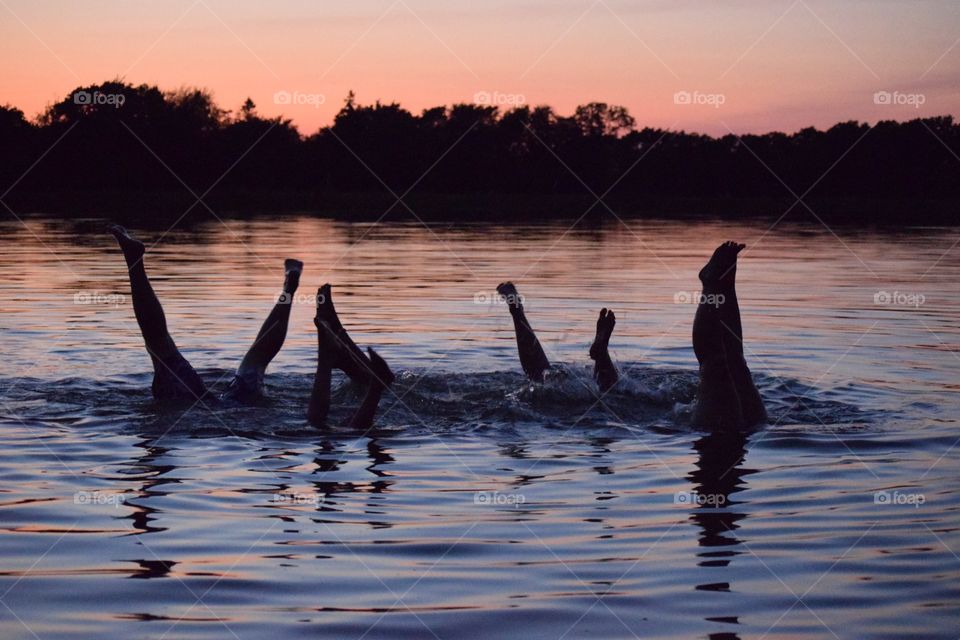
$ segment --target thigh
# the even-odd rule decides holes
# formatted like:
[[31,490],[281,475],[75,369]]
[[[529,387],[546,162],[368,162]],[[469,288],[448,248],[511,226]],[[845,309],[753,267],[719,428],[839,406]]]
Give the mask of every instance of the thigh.
[[154,361],[154,378],[152,386],[154,396],[157,400],[168,401],[185,401],[194,402],[203,397],[207,391],[203,381],[190,364],[180,353],[176,352],[165,357]]

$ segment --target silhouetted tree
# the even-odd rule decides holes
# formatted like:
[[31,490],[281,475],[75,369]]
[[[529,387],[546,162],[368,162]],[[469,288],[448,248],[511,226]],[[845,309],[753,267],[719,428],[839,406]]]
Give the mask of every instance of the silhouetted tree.
[[578,107],[570,117],[557,114],[548,106],[518,106],[502,112],[495,106],[466,104],[428,108],[416,115],[395,103],[360,104],[351,90],[331,124],[304,138],[288,118],[261,118],[252,99],[247,97],[234,116],[217,105],[209,91],[189,87],[167,92],[146,84],[136,86],[117,80],[80,87],[47,108],[32,123],[14,106],[0,106],[0,193],[15,184],[17,192],[149,192],[161,190],[233,192],[299,190],[328,193],[372,192],[401,195],[410,190],[439,193],[599,194],[628,203],[654,197],[741,198],[845,198],[911,199],[911,215],[918,215],[925,199],[955,199],[959,196],[960,128],[950,116],[902,122],[882,121],[873,126],[857,122],[842,122],[824,131],[808,128],[792,133],[714,137],[680,131],[638,127],[626,108],[595,101]]

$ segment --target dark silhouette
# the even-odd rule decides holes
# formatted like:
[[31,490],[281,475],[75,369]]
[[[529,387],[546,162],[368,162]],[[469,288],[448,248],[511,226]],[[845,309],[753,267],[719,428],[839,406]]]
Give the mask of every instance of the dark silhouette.
[[293,305],[293,295],[297,290],[304,263],[288,258],[285,262],[285,278],[282,293],[258,333],[252,345],[241,362],[235,375],[224,396],[242,401],[250,401],[262,397],[264,376],[267,367],[282,347],[287,333],[291,309]]
[[318,346],[317,369],[307,411],[308,421],[315,426],[321,427],[326,425],[330,404],[332,369],[337,368],[343,370],[353,381],[366,384],[367,390],[360,405],[348,423],[348,428],[366,430],[371,427],[382,393],[396,380],[387,363],[372,349],[368,349],[366,357],[354,343],[340,322],[332,303],[330,284],[325,284],[317,293],[317,312],[314,320],[318,334]]
[[[603,213],[592,194],[600,194],[620,212],[640,210],[664,211],[662,203],[675,203],[674,210],[714,210],[780,213],[791,203],[799,216],[811,216],[794,194],[813,204],[817,215],[871,221],[884,206],[905,222],[954,212],[960,192],[955,155],[960,155],[960,126],[949,116],[874,124],[843,122],[823,131],[809,128],[796,132],[720,137],[639,127],[623,107],[601,103],[581,104],[572,116],[561,116],[547,106],[521,106],[502,112],[497,107],[460,104],[431,108],[414,115],[396,103],[360,105],[351,93],[331,125],[305,137],[285,118],[263,118],[249,99],[234,114],[216,105],[209,94],[200,90],[162,91],[156,87],[114,81],[77,88],[31,122],[16,107],[0,107],[0,191],[8,202],[58,212],[78,212],[85,202],[102,210],[107,192],[121,206],[168,203],[154,194],[172,194],[199,208],[194,196],[205,194],[203,202],[251,204],[250,193],[263,193],[262,206],[274,209],[341,203],[352,210],[383,213],[382,202],[415,186],[414,198],[432,194],[468,195],[501,210],[512,203],[503,194],[538,211],[559,210],[544,200],[545,195],[571,201],[569,213],[579,215],[586,208]],[[97,96],[123,96],[123,101],[104,102]]]
[[619,378],[617,370],[613,363],[608,351],[608,346],[616,321],[614,311],[602,308],[599,315],[595,339],[590,348],[589,355],[595,361],[594,376],[601,391],[606,392],[614,386]]
[[[534,382],[543,382],[546,371],[550,368],[550,364],[537,337],[525,315],[521,297],[512,281],[499,284],[496,290],[507,304],[514,323],[519,357],[524,373]],[[590,357],[595,361],[594,376],[602,392],[607,392],[615,385],[619,378],[617,370],[610,357],[608,350],[609,341],[616,322],[614,312],[603,307],[599,314],[595,339],[589,350]]]
[[[154,368],[153,395],[158,401],[199,401],[207,395],[208,391],[202,379],[180,352],[168,331],[163,308],[148,279],[143,262],[145,247],[143,243],[135,239],[122,227],[115,225],[109,229],[119,243],[128,267],[134,312]],[[243,360],[224,397],[246,403],[253,402],[262,397],[263,375],[269,363],[279,351],[285,339],[293,294],[296,290],[303,264],[295,260],[287,260],[284,293],[275,305]]]
[[165,314],[146,274],[143,262],[145,247],[143,243],[133,238],[121,226],[114,226],[109,229],[117,240],[127,263],[134,311],[148,353],[152,361],[154,372],[152,391],[155,398],[161,401],[176,401],[199,400],[207,394],[207,389],[201,378],[179,351],[167,329]]
[[498,284],[497,291],[507,304],[513,320],[518,348],[519,358],[524,372],[532,381],[543,382],[545,371],[551,366],[538,340],[525,315],[522,300],[516,288],[512,282]]
[[[714,431],[696,440],[692,445],[697,454],[696,467],[687,477],[693,484],[693,495],[697,496],[699,503],[690,511],[690,520],[699,530],[698,543],[700,550],[696,553],[697,565],[708,570],[703,575],[714,574],[708,581],[693,585],[696,591],[731,591],[737,587],[729,582],[735,574],[727,569],[738,556],[745,554],[738,532],[747,514],[736,496],[746,488],[746,477],[756,471],[742,466],[747,453],[747,434],[739,431]],[[748,612],[740,612],[726,604],[717,611],[705,610],[705,621],[730,625],[739,625],[741,616]],[[739,638],[735,633],[712,633],[709,638]]]
[[742,325],[735,287],[737,255],[746,245],[727,242],[718,247],[707,264],[698,274],[703,286],[693,325],[693,347],[700,366],[700,382],[694,421],[697,425],[721,430],[740,429],[755,426],[765,421],[767,416],[762,400],[754,384],[744,358]]

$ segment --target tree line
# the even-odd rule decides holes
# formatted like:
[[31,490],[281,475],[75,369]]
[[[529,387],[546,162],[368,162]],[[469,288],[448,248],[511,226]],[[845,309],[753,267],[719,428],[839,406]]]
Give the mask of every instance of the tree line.
[[135,86],[118,80],[76,89],[32,120],[13,106],[0,107],[0,193],[15,185],[10,193],[149,192],[189,188],[197,194],[288,190],[321,193],[388,193],[576,195],[614,199],[670,198],[887,199],[920,202],[960,197],[960,129],[951,116],[867,124],[850,120],[824,130],[808,128],[792,133],[713,136],[639,126],[625,108],[596,102],[579,106],[571,116],[560,115],[548,106],[517,105],[502,111],[497,106],[466,104],[430,108],[416,114],[395,103],[359,104],[351,92],[331,124],[305,136],[287,119],[262,117],[250,99],[234,112],[220,107],[208,92],[197,88],[168,91],[143,84]]

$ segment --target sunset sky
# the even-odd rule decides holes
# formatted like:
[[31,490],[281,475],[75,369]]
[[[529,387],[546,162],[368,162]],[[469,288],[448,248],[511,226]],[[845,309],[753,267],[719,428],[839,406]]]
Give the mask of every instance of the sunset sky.
[[[330,122],[350,88],[361,102],[396,101],[414,112],[429,106],[488,99],[508,108],[511,103],[548,104],[566,115],[579,103],[602,101],[627,106],[639,124],[714,133],[792,130],[811,125],[824,127],[841,120],[908,119],[923,115],[960,114],[960,1],[943,0],[526,0],[478,2],[463,0],[360,0],[348,2],[217,0],[84,1],[0,0],[0,102],[20,107],[31,117],[78,86],[120,77],[131,83],[154,83],[165,89],[196,85],[210,90],[221,105],[234,110],[250,95],[263,116],[290,116],[305,135]],[[276,92],[284,92],[302,104],[276,104]],[[888,91],[894,104],[876,104],[874,93]],[[677,92],[689,92],[693,104],[675,104]]]

